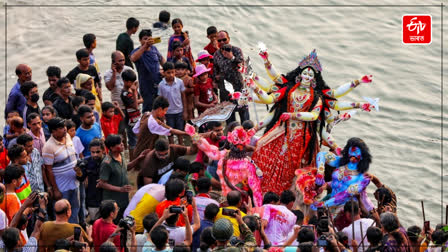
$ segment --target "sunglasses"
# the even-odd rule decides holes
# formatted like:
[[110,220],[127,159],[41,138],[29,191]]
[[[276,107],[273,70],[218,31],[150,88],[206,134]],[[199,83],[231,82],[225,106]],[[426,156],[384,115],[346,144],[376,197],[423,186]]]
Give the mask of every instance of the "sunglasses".
[[222,38],[224,39],[219,39],[216,41],[221,42],[226,42],[227,40],[227,38]]

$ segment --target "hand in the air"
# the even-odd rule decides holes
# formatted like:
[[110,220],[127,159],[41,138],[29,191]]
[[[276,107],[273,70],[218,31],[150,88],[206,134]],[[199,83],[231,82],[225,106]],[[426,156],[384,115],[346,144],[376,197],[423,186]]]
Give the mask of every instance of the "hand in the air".
[[371,75],[366,75],[362,77],[361,76],[360,82],[363,83],[371,83],[373,78],[373,76]]
[[375,108],[375,106],[369,103],[364,103],[361,105],[361,109],[368,112],[371,112],[371,109]]

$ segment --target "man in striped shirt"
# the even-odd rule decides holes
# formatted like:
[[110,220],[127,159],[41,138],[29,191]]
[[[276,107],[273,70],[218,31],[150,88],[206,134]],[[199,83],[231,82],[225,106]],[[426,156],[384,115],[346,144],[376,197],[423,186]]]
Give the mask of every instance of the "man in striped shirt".
[[51,137],[45,144],[42,152],[47,176],[49,183],[47,189],[52,198],[56,201],[62,198],[66,199],[70,202],[71,208],[71,215],[69,219],[69,223],[78,223],[79,202],[78,191],[78,183],[74,169],[77,163],[76,152],[71,138],[67,133],[64,120],[60,118],[53,118],[47,123],[51,133]]

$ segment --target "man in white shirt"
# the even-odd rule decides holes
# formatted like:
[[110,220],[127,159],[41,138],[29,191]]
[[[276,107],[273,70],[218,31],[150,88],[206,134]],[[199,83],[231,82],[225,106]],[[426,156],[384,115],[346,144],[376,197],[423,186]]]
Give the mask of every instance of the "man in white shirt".
[[262,219],[262,224],[265,228],[266,235],[273,246],[283,245],[285,241],[289,238],[288,234],[293,228],[296,222],[297,216],[291,212],[295,199],[295,194],[291,191],[287,190],[282,192],[280,199],[280,205],[276,205],[268,204],[264,205],[264,213]]
[[[348,220],[352,219],[352,213],[354,222],[350,225],[342,230],[342,232],[346,233],[348,237],[348,244],[351,244],[353,238],[352,231],[352,225],[354,225],[355,240],[357,241],[359,250],[358,251],[362,252],[366,250],[370,245],[366,237],[363,241],[364,249],[361,243],[362,238],[361,233],[360,226],[362,226],[363,234],[365,235],[368,229],[374,222],[374,220],[367,218],[360,218],[360,211],[358,202],[350,200],[345,203],[344,208],[344,212]],[[353,212],[351,211],[353,207]]]

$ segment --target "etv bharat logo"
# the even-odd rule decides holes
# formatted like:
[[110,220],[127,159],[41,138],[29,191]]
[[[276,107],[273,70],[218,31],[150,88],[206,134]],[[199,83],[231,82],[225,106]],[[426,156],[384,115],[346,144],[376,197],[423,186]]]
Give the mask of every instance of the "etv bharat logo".
[[430,44],[432,40],[432,19],[431,15],[403,15],[402,20],[402,33],[403,35],[402,40],[404,44]]

